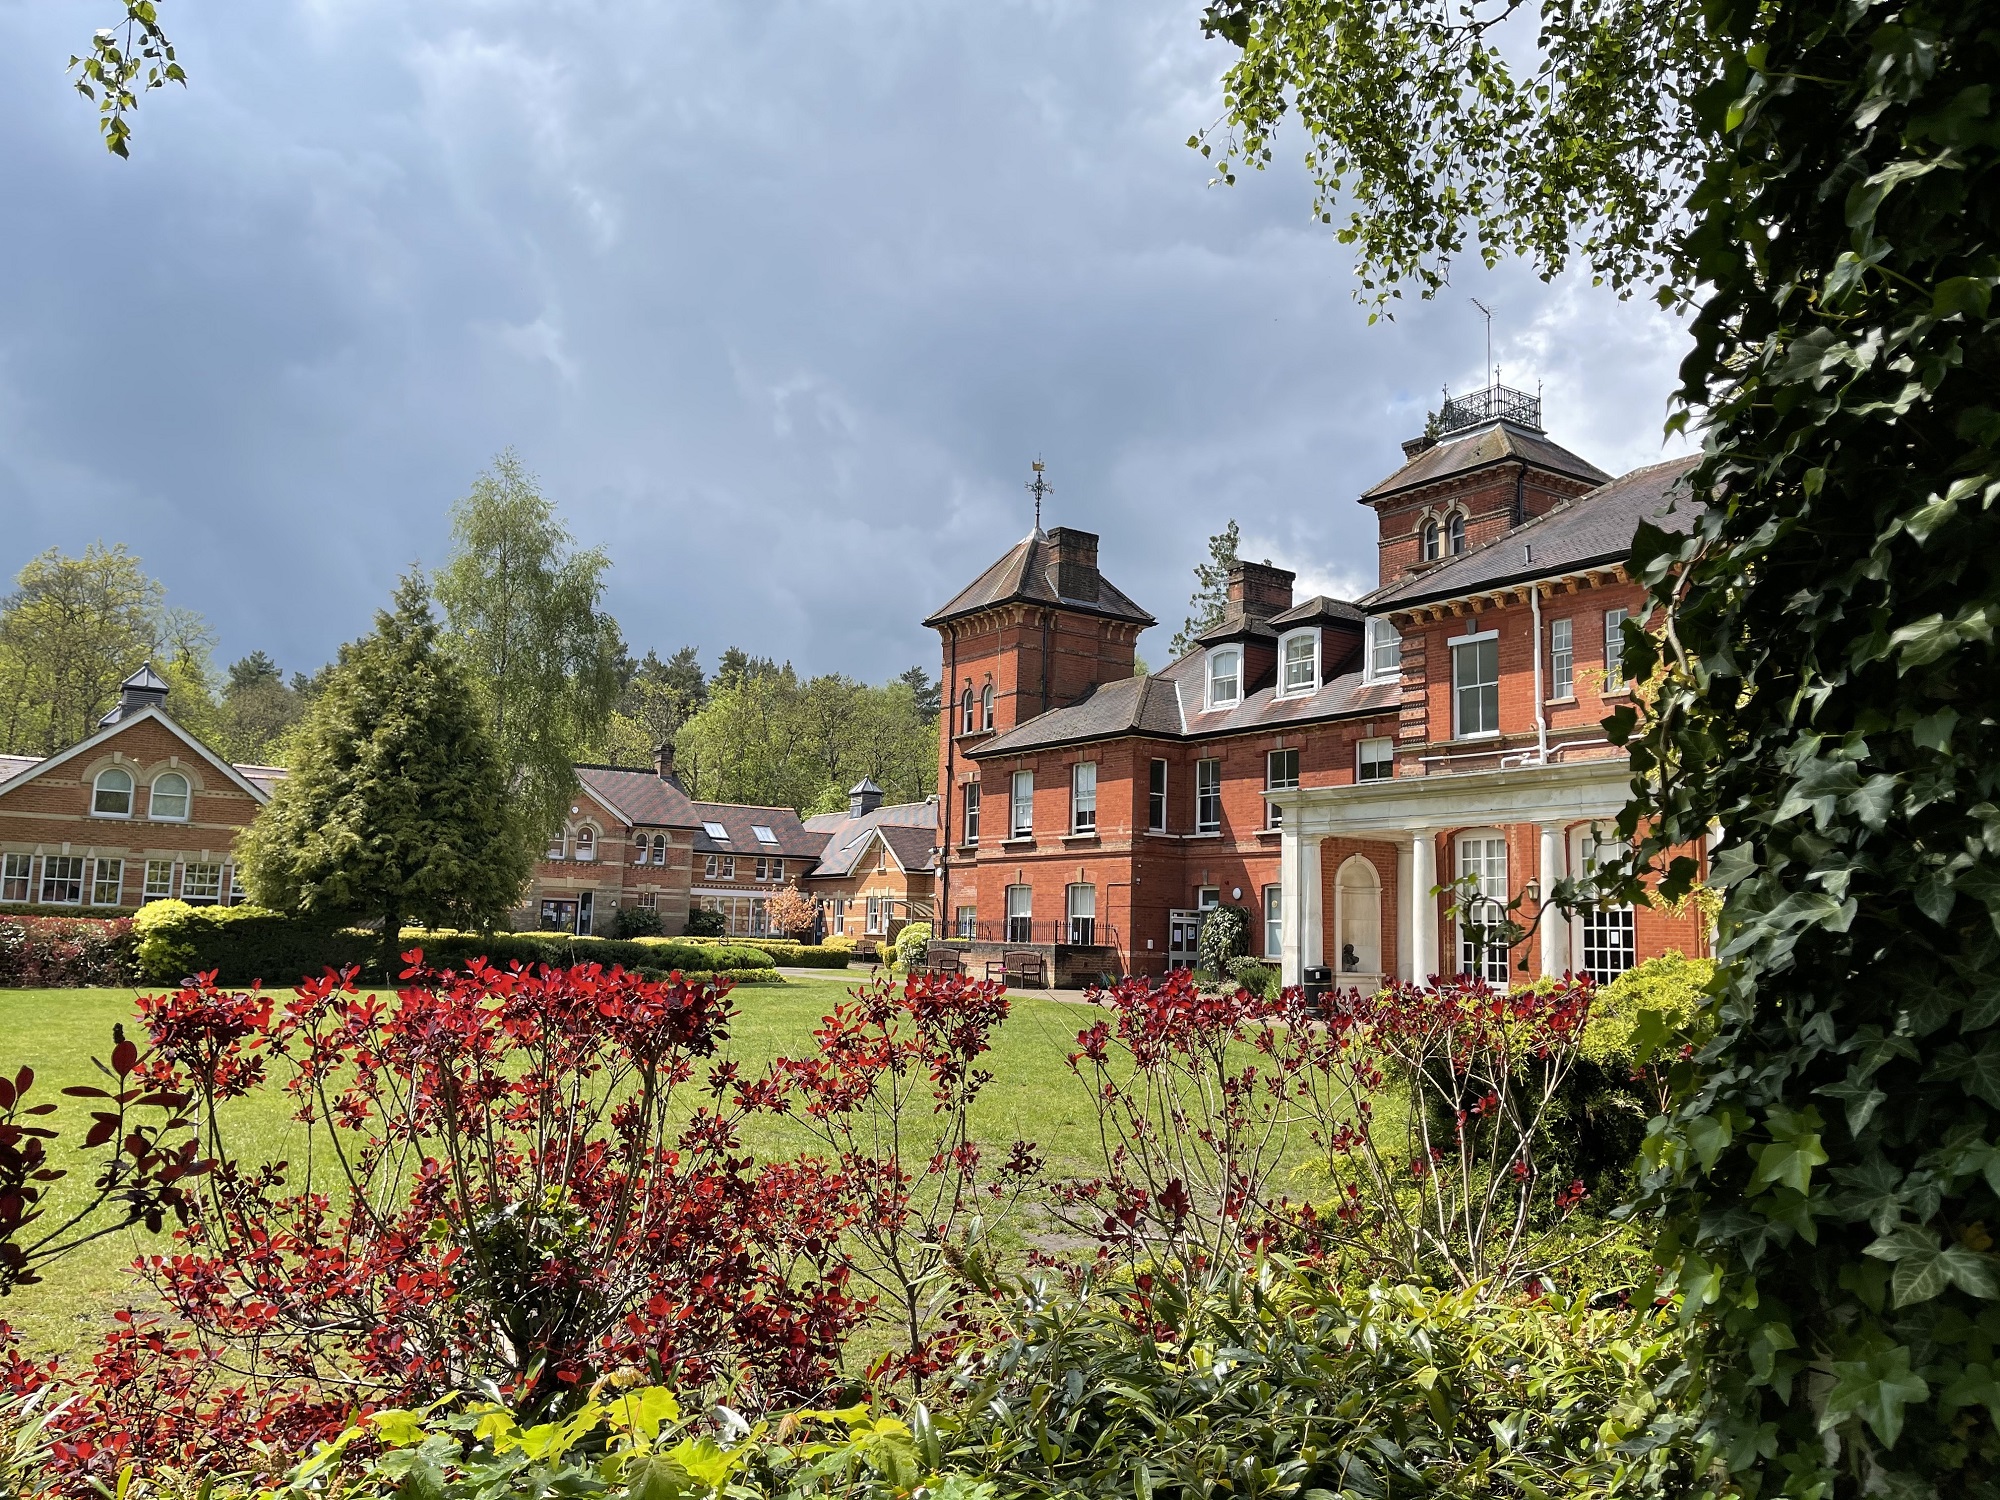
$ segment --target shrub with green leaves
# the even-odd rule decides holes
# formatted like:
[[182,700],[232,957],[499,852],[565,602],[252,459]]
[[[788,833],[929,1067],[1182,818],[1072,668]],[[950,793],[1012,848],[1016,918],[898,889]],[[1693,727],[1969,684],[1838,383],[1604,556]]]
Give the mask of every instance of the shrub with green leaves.
[[903,927],[896,937],[894,948],[896,963],[908,971],[921,966],[925,960],[932,937],[932,926],[926,922],[911,922]]
[[1241,907],[1225,904],[1210,910],[1203,922],[1197,944],[1197,968],[1219,977],[1230,974],[1230,961],[1248,954],[1251,928],[1248,913]]

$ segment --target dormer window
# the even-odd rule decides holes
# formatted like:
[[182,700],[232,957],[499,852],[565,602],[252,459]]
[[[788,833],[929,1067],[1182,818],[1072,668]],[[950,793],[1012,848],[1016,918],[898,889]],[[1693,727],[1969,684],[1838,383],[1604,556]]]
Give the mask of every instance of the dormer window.
[[1378,617],[1367,620],[1367,676],[1371,682],[1379,683],[1397,680],[1400,676],[1400,635],[1388,619]]
[[1280,662],[1278,696],[1287,697],[1308,694],[1317,690],[1320,684],[1319,667],[1319,630],[1306,629],[1290,633],[1282,637],[1279,644]]
[[1452,555],[1462,554],[1466,548],[1466,529],[1465,518],[1462,513],[1454,513],[1447,522],[1445,538],[1448,552]]
[[1232,646],[1212,649],[1208,655],[1207,706],[1210,710],[1236,706],[1241,701],[1241,649]]
[[1422,561],[1428,562],[1437,560],[1440,555],[1441,532],[1438,523],[1433,520],[1428,520],[1423,523],[1420,533],[1420,556]]

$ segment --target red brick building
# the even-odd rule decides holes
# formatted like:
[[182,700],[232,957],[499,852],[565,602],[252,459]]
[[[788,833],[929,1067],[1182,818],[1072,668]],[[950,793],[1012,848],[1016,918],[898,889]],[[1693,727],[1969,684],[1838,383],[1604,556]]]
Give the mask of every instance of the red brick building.
[[824,847],[803,888],[820,900],[824,934],[892,940],[911,921],[932,922],[937,851],[938,803],[935,797],[917,803],[884,805],[882,790],[867,778],[850,789],[848,810],[805,818],[804,831],[824,837]]
[[242,897],[232,853],[236,836],[269,800],[271,786],[285,774],[274,767],[230,765],[170,717],[166,710],[167,684],[146,667],[122,684],[120,702],[104,717],[97,732],[64,752],[45,758],[0,756],[0,902],[47,906],[52,914],[129,911],[149,900],[177,897],[194,904],[232,904]]
[[[1686,462],[1658,465],[1612,480],[1542,432],[1538,400],[1498,388],[1447,404],[1438,432],[1405,445],[1405,464],[1360,498],[1378,514],[1380,587],[1360,600],[1293,599],[1293,574],[1244,562],[1230,574],[1226,615],[1187,655],[1151,677],[1133,677],[1133,643],[1152,618],[1097,571],[1097,537],[1064,528],[1030,534],[927,622],[940,632],[948,700],[941,732],[939,925],[973,961],[1013,948],[1038,948],[1061,977],[1158,971],[1190,963],[1204,910],[1228,902],[1251,912],[1254,952],[1282,963],[1287,983],[1324,964],[1352,983],[1459,971],[1504,978],[1509,960],[1431,888],[1468,876],[1494,902],[1525,895],[1524,919],[1539,915],[1538,895],[1595,860],[1628,791],[1625,756],[1606,743],[1599,723],[1628,690],[1618,666],[1622,622],[1643,600],[1621,566],[1638,522],[1687,527]],[[1701,916],[1643,908],[1540,921],[1524,955],[1531,972],[1614,974],[1653,952],[1706,949]]]

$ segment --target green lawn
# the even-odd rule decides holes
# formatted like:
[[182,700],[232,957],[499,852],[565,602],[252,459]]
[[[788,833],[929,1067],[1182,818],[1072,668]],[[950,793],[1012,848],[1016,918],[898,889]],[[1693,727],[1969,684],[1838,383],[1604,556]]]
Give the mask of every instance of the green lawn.
[[[1096,1156],[1095,1116],[1087,1091],[1065,1064],[1078,1030],[1094,1018],[1081,1006],[1018,996],[987,1063],[994,1075],[975,1115],[981,1139],[1003,1145],[1019,1138],[1030,1141],[1060,1169],[1083,1168]],[[0,991],[0,1070],[36,1069],[35,1097],[55,1103],[63,1086],[97,1081],[90,1059],[109,1054],[113,1024],[133,1020],[136,991],[122,990]],[[142,1305],[148,1293],[125,1269],[136,1254],[167,1248],[169,1241],[137,1232],[107,1237],[51,1265],[42,1284],[22,1289],[0,1305],[0,1316],[12,1323],[32,1350],[69,1351],[91,1343],[114,1309],[129,1304]],[[752,1074],[778,1055],[803,1053],[818,1021],[861,975],[740,988],[729,1054]],[[283,1159],[297,1150],[301,1129],[288,1119],[283,1094],[268,1088],[232,1106],[238,1113],[227,1122],[232,1145],[248,1161]],[[783,1157],[811,1144],[804,1132],[781,1120],[766,1119],[748,1143],[762,1154]],[[49,1211],[53,1220],[88,1194],[89,1172],[78,1170],[55,1186]],[[56,1122],[70,1122],[69,1139],[80,1139],[89,1105],[65,1099]],[[76,1157],[58,1148],[57,1165],[75,1165]]]

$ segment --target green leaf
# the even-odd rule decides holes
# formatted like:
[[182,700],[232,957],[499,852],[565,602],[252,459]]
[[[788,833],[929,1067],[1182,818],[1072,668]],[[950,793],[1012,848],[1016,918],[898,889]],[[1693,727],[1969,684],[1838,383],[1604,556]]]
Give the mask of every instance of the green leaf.
[[1861,1360],[1833,1362],[1832,1370],[1835,1380],[1818,1424],[1822,1432],[1830,1430],[1852,1416],[1864,1420],[1887,1449],[1894,1447],[1902,1431],[1904,1409],[1911,1403],[1925,1399],[1929,1393],[1928,1383],[1911,1369],[1910,1349],[1894,1345]]

